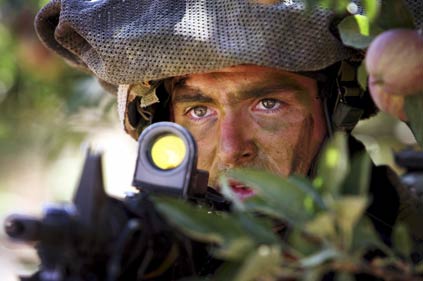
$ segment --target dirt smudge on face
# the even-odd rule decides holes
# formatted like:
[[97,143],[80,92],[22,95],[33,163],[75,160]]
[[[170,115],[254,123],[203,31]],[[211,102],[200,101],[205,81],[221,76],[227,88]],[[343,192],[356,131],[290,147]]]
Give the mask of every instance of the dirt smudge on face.
[[308,172],[303,170],[310,165],[310,160],[314,158],[314,155],[310,155],[312,151],[310,146],[309,142],[312,137],[312,133],[314,132],[314,120],[312,115],[307,116],[301,124],[301,128],[298,137],[297,142],[294,148],[295,153],[293,155],[291,166],[291,173],[295,173],[304,174]]

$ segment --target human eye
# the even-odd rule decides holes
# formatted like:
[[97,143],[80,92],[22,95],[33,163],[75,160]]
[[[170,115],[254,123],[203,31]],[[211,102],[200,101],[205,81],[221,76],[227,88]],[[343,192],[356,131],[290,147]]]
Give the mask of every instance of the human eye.
[[188,109],[185,114],[186,115],[191,119],[195,120],[199,120],[207,118],[213,115],[214,113],[212,109],[206,106],[195,106]]
[[272,112],[278,110],[282,107],[282,102],[277,99],[271,98],[264,98],[266,99],[262,99],[256,104],[254,109],[259,111],[263,111]]

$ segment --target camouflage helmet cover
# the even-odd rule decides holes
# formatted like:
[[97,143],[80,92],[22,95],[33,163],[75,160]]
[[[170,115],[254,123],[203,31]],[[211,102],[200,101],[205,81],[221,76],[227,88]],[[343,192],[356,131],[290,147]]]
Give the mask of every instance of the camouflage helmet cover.
[[[252,64],[273,67],[295,72],[316,71],[353,56],[356,51],[343,45],[334,33],[333,22],[336,18],[329,10],[315,9],[307,13],[302,1],[294,0],[282,0],[272,5],[263,5],[251,0],[71,0],[52,0],[38,14],[35,22],[36,30],[43,43],[58,53],[74,66],[94,74],[102,83],[115,91],[119,88],[120,93],[119,112],[125,112],[128,101],[126,91],[130,91],[132,85],[141,85],[139,92],[148,91],[150,85],[144,83],[180,75],[205,72],[229,66],[243,64]],[[418,10],[420,0],[410,0],[411,10]],[[157,102],[154,98],[145,105]],[[142,84],[147,86],[142,91]]]

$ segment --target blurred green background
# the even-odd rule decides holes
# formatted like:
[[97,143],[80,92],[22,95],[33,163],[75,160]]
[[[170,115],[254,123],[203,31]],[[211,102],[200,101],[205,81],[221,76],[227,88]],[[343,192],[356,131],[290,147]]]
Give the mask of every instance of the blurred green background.
[[[70,68],[57,56],[46,49],[37,38],[33,26],[35,14],[48,0],[0,0],[0,220],[2,225],[6,215],[15,212],[30,214],[41,214],[44,203],[69,201],[78,182],[86,147],[90,146],[103,151],[105,182],[108,192],[117,196],[123,196],[124,192],[130,189],[131,178],[135,161],[136,142],[124,134],[118,122],[114,96],[104,92],[95,79]],[[34,267],[35,252],[24,245],[16,245],[7,240],[1,226],[0,235],[0,271],[1,281],[17,280],[15,274],[31,271]]]
[[[38,39],[33,28],[33,21],[36,11],[48,1],[44,0],[0,0],[0,220],[3,222],[6,215],[13,212],[40,214],[44,203],[51,201],[62,202],[70,199],[74,188],[77,184],[84,156],[84,149],[89,145],[104,151],[104,166],[105,182],[108,192],[117,196],[122,196],[129,189],[135,161],[136,142],[124,134],[118,123],[114,96],[104,92],[95,79],[75,71],[65,64],[54,54],[45,49]],[[369,121],[362,122],[355,131],[356,136],[364,141],[375,162],[393,164],[392,151],[414,142],[413,138],[405,125],[386,115],[381,114]],[[2,281],[17,280],[15,274],[34,270],[35,253],[30,248],[10,243],[0,229],[0,274]]]

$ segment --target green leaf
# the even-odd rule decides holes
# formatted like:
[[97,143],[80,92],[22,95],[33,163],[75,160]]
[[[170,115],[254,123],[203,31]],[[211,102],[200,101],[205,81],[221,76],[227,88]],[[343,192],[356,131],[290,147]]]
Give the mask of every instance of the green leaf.
[[287,180],[292,183],[296,185],[301,187],[303,191],[304,189],[310,196],[306,198],[305,199],[304,206],[309,212],[314,213],[324,210],[327,208],[322,197],[320,195],[316,190],[309,178],[302,176],[297,175],[293,175],[289,177],[288,176]]
[[213,279],[211,280],[233,280],[238,272],[242,265],[242,263],[229,261],[224,263],[218,268],[217,272],[213,275]]
[[314,182],[320,194],[330,194],[336,197],[339,192],[341,185],[349,171],[349,162],[347,147],[346,136],[339,132],[332,137],[326,145],[318,162],[317,176]]
[[406,5],[403,0],[385,0],[381,2],[381,6],[379,16],[375,21],[375,24],[383,30],[398,28],[411,28],[411,29],[415,28],[414,24],[413,19]]
[[414,95],[406,96],[405,99],[405,112],[408,118],[408,123],[419,145],[423,148],[423,113],[422,115],[423,109],[423,91],[422,93],[418,93]]
[[409,258],[411,254],[413,246],[409,233],[407,229],[403,224],[399,223],[395,225],[393,233],[393,241],[394,249],[402,255],[407,258]]
[[309,235],[304,233],[304,231],[296,228],[291,229],[288,234],[287,242],[290,247],[291,252],[294,251],[293,255],[296,256],[302,257],[311,255],[321,250],[321,241],[317,241],[314,235],[315,233]]
[[255,212],[274,218],[278,219],[283,220],[285,219],[284,215],[280,213],[278,208],[275,208],[268,203],[265,199],[259,196],[255,196],[248,198],[244,203],[244,205],[248,211]]
[[315,267],[324,263],[327,261],[335,259],[339,257],[340,253],[334,249],[330,248],[328,249],[324,249],[322,250],[318,253],[307,257],[302,259],[299,261],[301,266],[306,268],[309,267]]
[[266,208],[272,213],[281,216],[279,217],[286,220],[294,225],[299,225],[312,217],[314,213],[311,213],[305,208],[306,198],[312,198],[314,201],[315,192],[309,187],[305,185],[295,183],[265,171],[261,171],[249,169],[245,169],[241,170],[231,170],[227,175],[258,191],[256,196],[263,198],[267,206]]
[[357,70],[357,79],[360,86],[363,90],[366,90],[368,86],[368,75],[365,64],[365,60],[363,60]]
[[351,166],[350,171],[345,180],[344,184],[342,188],[342,194],[349,195],[362,195],[364,196],[368,194],[368,190],[370,181],[371,167],[371,160],[366,152],[362,152],[357,154],[353,156],[353,158],[351,162]]
[[353,15],[345,18],[339,23],[338,27],[340,34],[341,39],[344,44],[351,47],[358,49],[363,49],[367,48],[378,33],[375,29],[370,26],[369,20],[366,16],[360,15]]
[[308,8],[318,7],[322,7],[338,13],[344,13],[347,9],[347,7],[350,2],[349,0],[305,0],[306,6]]
[[169,223],[175,225],[185,233],[190,236],[201,241],[222,244],[225,237],[233,237],[239,235],[243,236],[243,231],[237,224],[233,225],[231,217],[223,213],[213,213],[206,209],[195,206],[189,205],[185,202],[177,199],[165,197],[154,197],[153,200],[158,211],[168,219]]
[[213,248],[210,251],[213,256],[226,260],[242,261],[248,253],[254,249],[254,243],[256,242],[246,237],[241,237],[236,238],[232,237],[228,237],[222,245],[221,247]]
[[2,54],[0,57],[0,104],[6,97],[8,91],[16,81],[17,75],[17,61],[14,53],[9,50],[14,49],[13,39],[11,31],[4,25],[0,23],[0,53]]
[[213,255],[230,260],[240,260],[244,258],[246,253],[253,249],[254,245],[259,244],[268,244],[277,245],[280,240],[272,231],[272,222],[267,218],[259,218],[243,212],[227,213],[213,213],[204,208],[195,207],[183,201],[177,199],[160,197],[155,197],[156,206],[159,212],[163,214],[167,218],[169,222],[177,227],[185,234],[195,239],[220,245],[221,246],[213,250]]
[[324,275],[329,271],[323,266],[318,266],[320,267],[315,267],[309,268],[304,272],[302,277],[301,278],[302,281],[317,281],[324,280]]
[[38,4],[39,8],[41,8],[45,6],[49,1],[50,3],[50,0],[38,0]]
[[311,221],[306,224],[304,228],[309,234],[314,235],[324,240],[336,241],[336,230],[335,219],[332,213],[328,212],[325,212],[318,215]]
[[263,217],[258,218],[247,213],[233,213],[234,218],[238,221],[244,230],[246,235],[247,235],[253,240],[254,240],[256,244],[277,244],[280,242],[280,238],[272,231],[273,223],[270,219]]
[[372,223],[368,218],[364,217],[356,224],[353,233],[353,240],[351,244],[351,249],[354,254],[364,255],[370,249],[379,248],[383,249],[386,248],[385,244],[380,240],[379,236],[376,232]]
[[281,250],[279,246],[270,246],[262,245],[253,252],[248,255],[234,278],[229,280],[240,281],[244,281],[257,280],[258,277],[265,278],[263,279],[275,277],[275,274],[280,266],[282,261],[281,254]]
[[370,23],[371,22],[379,15],[379,13],[381,8],[380,1],[378,0],[362,0],[362,5],[364,9],[366,15]]
[[335,213],[335,217],[337,225],[342,235],[343,244],[346,249],[349,249],[352,243],[353,235],[353,230],[356,223],[360,220],[363,215],[368,204],[367,198],[363,196],[344,196],[339,198],[335,201],[333,206]]
[[223,257],[227,259],[241,259],[245,253],[249,252],[254,247],[254,241],[247,236],[245,230],[238,220],[225,213],[215,213],[203,208],[197,206],[193,206],[184,201],[172,198],[158,197],[154,197],[153,200],[159,213],[166,217],[169,222],[187,235],[197,240],[218,244],[220,246],[215,252],[219,257]]

